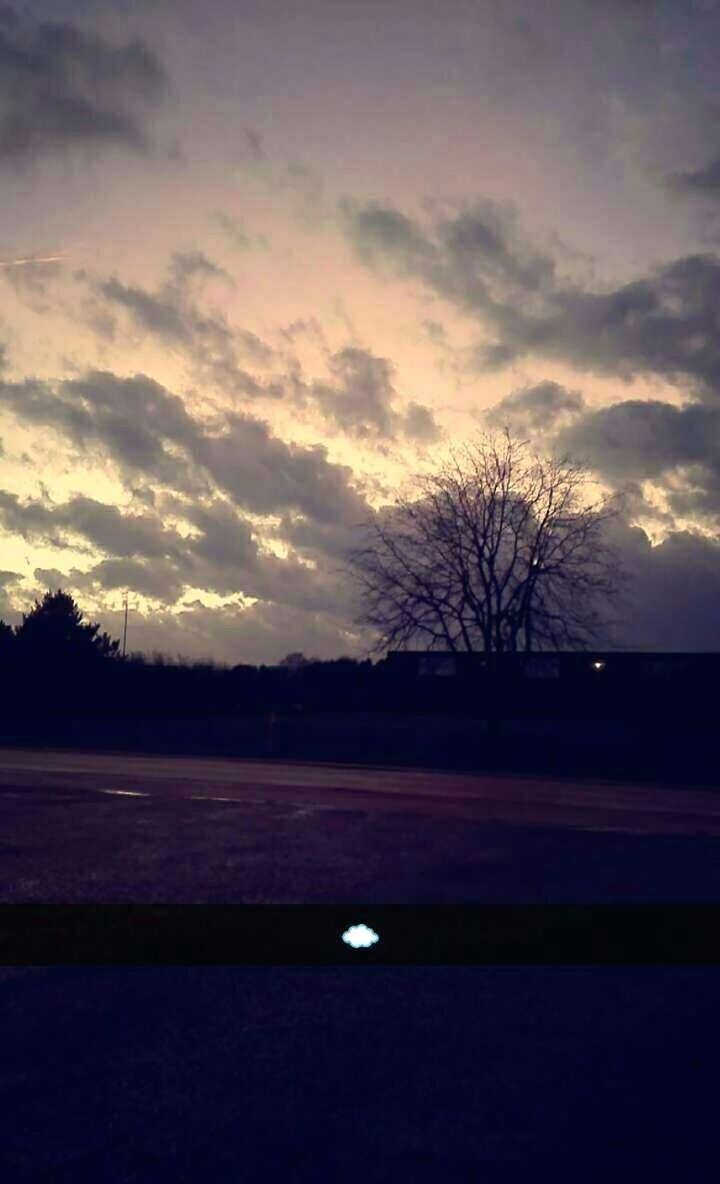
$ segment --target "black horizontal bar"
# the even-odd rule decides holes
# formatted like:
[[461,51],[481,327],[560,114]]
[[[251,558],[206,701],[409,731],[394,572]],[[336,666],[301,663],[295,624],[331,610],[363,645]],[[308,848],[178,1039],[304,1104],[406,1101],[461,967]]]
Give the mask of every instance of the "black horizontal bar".
[[[383,906],[92,905],[0,904],[0,965],[8,965],[532,965],[720,965],[720,905],[505,906],[431,907]],[[365,924],[379,939],[366,948],[353,948],[342,939],[350,927]]]

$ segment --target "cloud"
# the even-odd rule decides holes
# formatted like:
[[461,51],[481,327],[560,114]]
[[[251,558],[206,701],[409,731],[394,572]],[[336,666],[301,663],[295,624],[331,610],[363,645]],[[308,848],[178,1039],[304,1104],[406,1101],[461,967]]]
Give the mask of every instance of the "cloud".
[[13,619],[17,615],[13,605],[13,595],[23,577],[20,573],[3,569],[0,573],[0,619],[7,624],[14,623]]
[[158,57],[138,38],[117,47],[67,21],[42,21],[4,6],[4,18],[0,23],[0,166],[89,145],[126,148],[140,153],[149,150],[149,138],[143,122],[144,112],[163,95],[167,87],[166,73]]
[[[62,577],[61,586],[66,589],[81,591],[109,591],[126,590],[171,606],[179,599],[185,586],[182,578],[175,565],[169,562],[149,562],[130,559],[106,559],[97,564],[88,572],[71,571],[68,576]],[[35,575],[38,580],[43,573],[36,570]]]
[[437,249],[416,223],[393,206],[376,202],[361,204],[346,198],[340,205],[340,226],[352,243],[362,261],[369,265],[376,266],[388,265],[401,275],[410,276],[428,274],[431,266],[437,258]]
[[[160,495],[155,508],[136,513],[79,496],[60,504],[21,500],[13,494],[1,493],[0,514],[4,528],[30,539],[53,540],[58,547],[99,551],[101,556],[88,571],[37,568],[34,577],[45,586],[62,586],[79,596],[127,589],[157,602],[159,609],[151,616],[136,615],[144,649],[219,654],[230,660],[268,661],[294,649],[325,653],[358,652],[363,641],[354,626],[355,592],[342,575],[340,560],[353,540],[351,527],[341,522],[318,522],[295,513],[282,516],[275,536],[292,547],[284,558],[269,552],[258,538],[255,526],[224,498],[195,500],[175,495]],[[620,565],[630,573],[629,589],[615,623],[617,644],[665,649],[717,648],[717,605],[720,594],[720,541],[687,531],[671,531],[660,545],[652,546],[645,532],[624,518],[612,528]],[[192,588],[234,597],[247,605],[217,610],[202,605],[180,608],[181,598]],[[2,573],[8,610],[18,597],[19,574]],[[173,524],[184,520],[193,530],[182,536]],[[294,549],[312,559],[310,567],[294,554]]]
[[393,381],[395,368],[390,360],[373,354],[370,350],[354,346],[342,348],[328,357],[329,380],[306,383],[296,374],[292,385],[296,399],[301,403],[310,403],[320,411],[326,420],[348,436],[367,441],[391,441],[402,435],[411,440],[428,443],[440,438],[440,430],[430,409],[413,401],[402,413],[396,409],[396,393]]
[[[341,652],[361,653],[366,641],[352,623],[355,605],[348,586],[307,568],[305,585],[295,564],[273,559],[264,570],[262,560],[246,582],[231,576],[226,582],[195,584],[170,561],[103,560],[88,572],[36,569],[35,577],[43,587],[64,587],[79,594],[126,589],[157,600],[159,607],[147,615],[135,610],[131,619],[131,648],[216,657],[229,661],[260,662],[277,661],[288,652],[297,650],[332,657]],[[717,605],[720,601],[720,541],[689,532],[675,531],[654,547],[644,531],[622,520],[614,525],[612,541],[621,566],[629,575],[628,589],[612,621],[616,646],[660,650],[702,650],[718,648]],[[181,608],[178,604],[183,587],[209,587],[226,594],[264,595],[253,604],[236,602],[217,609],[196,602]],[[103,627],[117,635],[122,626],[120,613],[101,612]],[[188,558],[188,570],[195,578],[200,574]]]
[[13,571],[4,570],[0,570],[0,587],[5,588],[9,585],[15,583],[22,578],[20,574]]
[[[301,554],[312,557],[319,555],[343,562],[358,541],[356,523],[352,522],[321,523],[306,516],[297,514],[283,515],[279,528],[279,536],[290,544]],[[370,517],[369,507],[365,516]]]
[[197,249],[173,252],[169,266],[170,282],[169,287],[175,289],[180,294],[186,292],[192,281],[198,278],[207,279],[221,278],[234,287],[234,282],[228,272],[206,256],[203,252]]
[[668,185],[674,192],[692,194],[710,197],[716,200],[720,200],[720,156],[702,168],[683,172],[671,173],[667,178]]
[[[559,427],[552,439],[555,447],[589,466],[599,478],[622,492],[629,511],[634,506],[635,517],[673,527],[677,520],[716,527],[720,522],[720,408],[694,403],[677,406],[655,400],[626,400],[607,407],[581,413]],[[641,490],[642,483],[649,481],[662,496],[666,509],[661,511],[656,504],[647,502]]]
[[373,203],[359,204],[347,199],[340,204],[340,225],[362,259],[368,264],[389,266],[402,276],[418,276],[431,286],[468,309],[492,308],[496,300],[545,290],[554,283],[555,263],[551,258],[533,249],[521,233],[516,211],[510,204],[479,198],[470,203],[428,203],[431,220],[430,231],[389,204]]
[[320,522],[345,522],[362,519],[367,511],[366,502],[354,488],[352,470],[347,466],[329,463],[325,447],[318,445],[307,447],[285,442],[272,434],[266,423],[246,415],[227,414],[225,428],[220,434],[200,434],[192,445],[192,456],[236,502],[259,514],[272,514],[285,507],[291,507]]
[[718,650],[717,606],[720,601],[720,540],[687,531],[674,531],[660,544],[652,546],[646,534],[638,528],[625,527],[615,540],[621,564],[629,572],[631,580],[623,609],[619,615],[616,627],[621,644],[643,649],[673,651]]
[[720,410],[699,404],[688,404],[678,407],[656,400],[627,400],[582,415],[560,431],[556,438],[559,445],[585,460],[597,471],[611,478],[654,479],[680,466],[701,464],[716,468],[720,462]]
[[428,227],[387,205],[344,202],[340,210],[340,227],[366,264],[399,277],[415,278],[475,319],[492,338],[476,348],[477,370],[497,369],[527,355],[554,358],[600,374],[617,376],[627,381],[638,375],[656,375],[670,382],[685,382],[698,397],[714,400],[720,396],[720,341],[717,330],[717,310],[720,305],[720,257],[711,253],[691,255],[656,268],[645,276],[603,292],[560,278],[555,260],[526,242],[512,209],[482,200],[452,211],[436,211]]
[[[79,593],[126,589],[172,608],[189,588],[288,606],[304,612],[320,612],[332,616],[347,616],[352,590],[344,587],[338,575],[315,548],[309,564],[291,551],[282,558],[269,550],[260,540],[255,526],[226,501],[218,497],[209,502],[184,499],[171,495],[162,497],[156,510],[139,514],[79,496],[57,505],[46,500],[22,500],[13,494],[0,490],[0,525],[11,534],[75,553],[84,551],[97,559],[88,570],[37,569],[34,576],[49,586],[62,586]],[[168,518],[191,526],[191,533],[182,533],[167,524]],[[285,542],[281,531],[275,535]]]
[[100,294],[113,303],[121,305],[132,314],[138,324],[148,331],[166,339],[185,346],[190,345],[192,341],[192,334],[181,311],[173,300],[154,295],[139,287],[124,285],[114,277],[97,286]]
[[[171,654],[181,653],[194,658],[214,657],[233,663],[256,664],[278,662],[288,653],[300,651],[325,658],[336,657],[339,653],[352,654],[362,651],[363,640],[350,623],[340,618],[279,604],[258,602],[244,607],[232,604],[221,608],[210,608],[198,603],[173,613],[156,612],[151,615],[131,614],[128,643],[130,649],[141,649],[148,653],[157,650]],[[120,613],[113,616],[105,613],[102,624],[118,636],[122,627]]]
[[314,384],[312,389],[315,400],[325,416],[349,434],[361,437],[373,434],[387,438],[394,434],[394,419],[391,406],[395,393],[392,382],[393,367],[387,359],[374,356],[368,351],[356,348],[346,348],[332,355],[329,361],[329,369],[334,381],[333,385]]
[[[30,379],[21,382],[0,384],[0,404],[27,424],[50,426],[61,433],[82,450],[99,445],[124,469],[152,474],[158,479],[180,479],[176,464],[157,433],[142,426],[129,409],[138,400],[135,395],[146,395],[151,406],[153,401],[152,380],[146,378],[123,380],[97,371],[88,382],[51,384]],[[127,399],[126,410],[120,412],[99,397],[108,386],[118,394]]]
[[400,418],[401,428],[402,433],[409,439],[422,443],[434,443],[441,437],[442,432],[434,417],[432,410],[424,405],[411,401]]
[[[170,262],[168,279],[154,293],[136,285],[124,284],[116,277],[93,284],[94,292],[112,307],[124,309],[138,328],[186,354],[198,382],[211,382],[235,397],[280,397],[283,393],[282,385],[276,381],[260,381],[240,363],[241,355],[258,365],[268,365],[274,356],[274,351],[255,334],[247,330],[231,328],[221,312],[204,313],[192,297],[194,289],[205,280],[219,279],[233,283],[229,274],[198,251],[173,254]],[[97,307],[93,306],[92,316],[97,319]]]
[[164,528],[161,520],[157,515],[124,513],[117,506],[105,504],[83,496],[77,496],[60,505],[52,505],[32,499],[23,502],[15,494],[0,490],[0,520],[6,528],[25,537],[64,538],[66,546],[73,546],[72,536],[81,536],[95,547],[119,557],[143,557],[151,559],[179,555],[183,548],[183,539],[173,531]]
[[[172,489],[197,492],[199,486],[216,487],[252,513],[270,515],[293,509],[321,522],[333,523],[363,520],[368,506],[355,486],[351,468],[330,462],[323,446],[308,447],[284,442],[261,420],[245,414],[227,414],[218,427],[210,428],[188,414],[181,399],[144,374],[124,377],[96,369],[76,379],[54,383],[32,380],[0,383],[0,404],[23,422],[53,427],[83,449],[93,444],[103,449],[131,477],[141,474]],[[185,461],[178,461],[178,449]]]
[[250,234],[246,229],[242,221],[222,211],[216,211],[213,215],[213,220],[222,231],[227,241],[235,249],[245,251],[255,249],[267,249],[269,245],[269,237],[264,234]]
[[579,391],[568,389],[554,381],[545,381],[512,392],[490,408],[484,417],[491,426],[502,427],[508,426],[521,433],[532,432],[546,432],[557,428],[560,421],[581,412],[584,407],[584,398]]

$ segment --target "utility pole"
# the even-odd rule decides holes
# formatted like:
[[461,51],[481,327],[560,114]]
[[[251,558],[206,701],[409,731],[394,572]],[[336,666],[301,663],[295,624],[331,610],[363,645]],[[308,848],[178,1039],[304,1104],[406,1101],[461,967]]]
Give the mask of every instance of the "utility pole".
[[122,657],[125,658],[126,654],[127,629],[128,617],[128,593],[126,592],[124,599],[124,622],[122,648]]

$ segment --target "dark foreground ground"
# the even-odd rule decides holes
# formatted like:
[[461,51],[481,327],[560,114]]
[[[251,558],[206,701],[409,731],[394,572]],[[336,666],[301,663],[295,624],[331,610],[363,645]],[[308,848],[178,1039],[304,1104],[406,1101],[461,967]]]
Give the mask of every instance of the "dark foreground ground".
[[[66,967],[0,968],[0,1178],[4,1184],[236,1184],[279,1180],[291,1184],[416,1184],[643,1181],[715,1181],[720,1150],[715,1090],[720,1053],[719,968],[549,967]],[[720,797],[714,792],[522,777],[474,776],[289,763],[5,750],[0,756],[0,882],[3,901],[472,902],[720,900]]]
[[395,969],[57,968],[0,974],[0,1176],[6,1184],[235,1184],[246,1181],[361,1184],[473,1182],[495,1184],[535,1181],[715,1181],[720,1150],[716,1084],[720,1047],[720,971],[714,969],[468,968]]
[[464,903],[720,902],[720,796],[716,791],[532,777],[446,773],[294,763],[0,749],[0,902],[166,902],[451,904]]

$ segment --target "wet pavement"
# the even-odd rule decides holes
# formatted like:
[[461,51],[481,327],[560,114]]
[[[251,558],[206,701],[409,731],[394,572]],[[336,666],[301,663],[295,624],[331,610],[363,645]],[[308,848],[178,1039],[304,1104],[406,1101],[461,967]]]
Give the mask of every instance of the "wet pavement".
[[301,764],[4,750],[0,754],[0,900],[7,902],[140,902],[337,903],[581,903],[627,901],[720,901],[720,793],[519,777],[493,777]]

